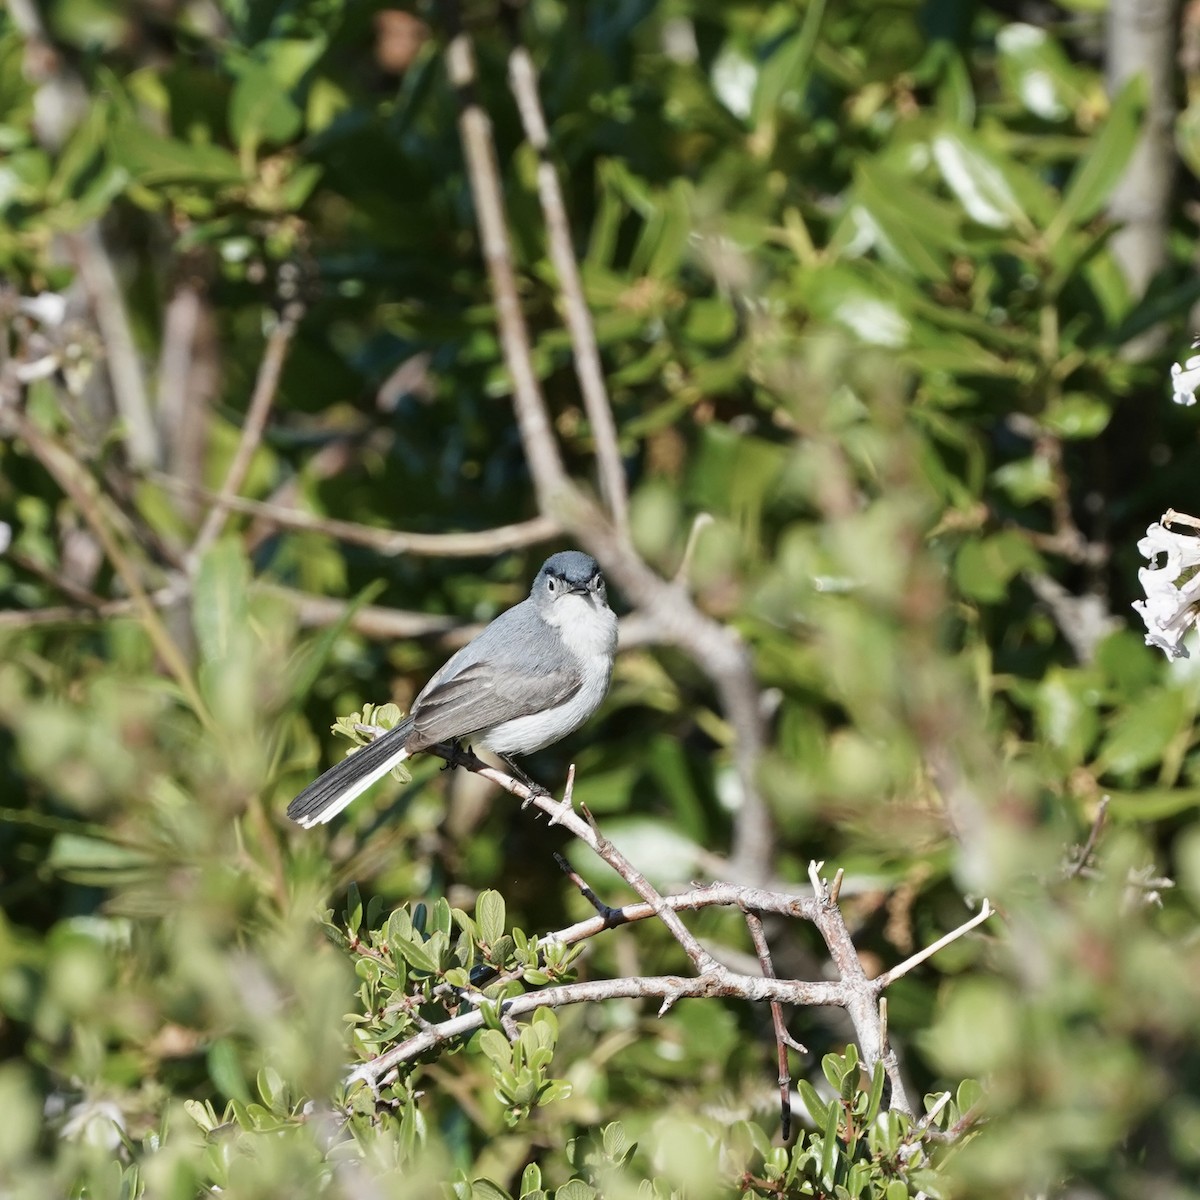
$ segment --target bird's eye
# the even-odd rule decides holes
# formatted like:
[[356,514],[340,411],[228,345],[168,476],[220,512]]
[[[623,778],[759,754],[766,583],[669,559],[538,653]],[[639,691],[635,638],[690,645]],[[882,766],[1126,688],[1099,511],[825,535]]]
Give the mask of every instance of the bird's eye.
[[557,585],[553,576],[549,576],[547,580],[547,587],[549,592],[554,593],[557,589]]

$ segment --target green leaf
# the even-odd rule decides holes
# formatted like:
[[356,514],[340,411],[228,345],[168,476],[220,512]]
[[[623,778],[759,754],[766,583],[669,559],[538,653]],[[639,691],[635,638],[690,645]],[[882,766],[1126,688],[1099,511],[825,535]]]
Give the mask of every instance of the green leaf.
[[555,1200],[596,1200],[597,1194],[594,1189],[582,1180],[578,1179],[572,1179],[555,1190]]
[[1200,807],[1200,788],[1142,788],[1130,791],[1106,789],[1105,794],[1110,798],[1110,811],[1113,816],[1140,822],[1147,822],[1168,819]]
[[834,1103],[829,1106],[827,1118],[823,1128],[823,1142],[819,1174],[821,1181],[828,1187],[833,1185],[840,1151],[838,1140],[838,1131],[840,1116],[840,1106]]
[[281,144],[291,141],[300,132],[303,122],[303,111],[291,94],[324,51],[326,43],[324,38],[307,39],[272,39],[258,44],[251,55],[236,71],[239,77],[229,103],[229,125],[231,136],[244,156],[253,156],[261,143]]
[[952,131],[944,130],[933,137],[932,154],[946,184],[971,219],[979,225],[998,230],[1015,227],[1023,231],[1032,231],[1032,225],[1019,200],[1013,183],[1007,176],[1008,165],[986,151],[976,138],[961,130]]
[[983,1086],[975,1079],[966,1079],[961,1082],[957,1090],[956,1101],[960,1113],[964,1114],[978,1103],[983,1097]]
[[513,1066],[513,1047],[503,1032],[497,1029],[486,1029],[480,1032],[478,1039],[479,1048],[499,1069],[506,1070]]
[[1020,506],[1029,506],[1041,500],[1050,499],[1056,495],[1057,487],[1050,462],[1045,455],[1030,455],[1005,464],[995,470],[992,475],[992,481],[1009,496],[1014,503]]
[[1158,763],[1169,743],[1180,733],[1185,721],[1190,720],[1186,698],[1182,692],[1172,689],[1161,689],[1142,698],[1135,707],[1126,710],[1118,716],[1102,743],[1095,765],[1098,774],[1113,774],[1119,777],[1132,775]]
[[1109,115],[1101,132],[1090,140],[1088,152],[1077,165],[1054,217],[1047,226],[1045,238],[1052,249],[1066,231],[1089,220],[1099,212],[1124,174],[1140,132],[1142,115],[1145,105],[1145,80],[1139,73],[1132,77],[1122,88],[1113,101]]
[[520,1187],[520,1197],[524,1200],[530,1193],[540,1190],[542,1186],[541,1170],[536,1163],[528,1163],[522,1173]]
[[614,1162],[622,1162],[633,1147],[623,1126],[620,1122],[614,1121],[605,1126],[602,1131],[602,1146],[605,1155]]
[[874,1122],[879,1112],[886,1078],[882,1061],[877,1061],[873,1070],[868,1102],[864,1117],[866,1123]]
[[497,945],[505,933],[506,909],[504,898],[495,890],[483,890],[476,899],[475,918],[478,924],[480,939],[489,946],[493,947]]
[[961,546],[955,560],[954,577],[956,585],[969,597],[988,603],[1001,601],[1006,597],[1009,581],[1022,570],[1037,570],[1041,564],[1040,556],[1018,532],[1005,531],[982,539],[972,539]]
[[1045,743],[1061,751],[1066,766],[1080,765],[1090,750],[1099,732],[1100,721],[1097,706],[1102,698],[1095,680],[1084,673],[1051,666],[1044,679],[1037,687],[1033,700],[1039,737]]
[[202,661],[209,663],[223,662],[244,650],[244,632],[247,622],[247,595],[250,573],[240,539],[228,537],[220,540],[205,554],[200,564],[194,587],[193,622]]
[[800,1079],[797,1084],[797,1088],[803,1103],[815,1125],[822,1128],[827,1121],[829,1113],[831,1107],[836,1109],[836,1101],[825,1102],[813,1086],[808,1080]]
[[472,1179],[471,1188],[471,1200],[512,1200],[511,1194],[489,1179],[483,1178]]
[[361,924],[363,912],[363,904],[357,883],[351,881],[348,887],[347,902],[345,918],[345,925],[351,935],[357,936]]
[[244,180],[242,169],[236,157],[221,147],[207,143],[189,143],[157,135],[144,126],[124,118],[113,130],[109,152],[114,161],[125,169],[135,181],[147,187],[156,187],[168,184],[226,185],[241,184]]
[[200,1102],[193,1099],[185,1099],[183,1105],[184,1109],[196,1124],[206,1133],[211,1133],[221,1123],[215,1113],[210,1102]]
[[568,1080],[552,1080],[541,1088],[538,1094],[537,1101],[538,1107],[543,1107],[559,1100],[569,1098],[573,1091],[573,1086]]
[[1112,415],[1111,402],[1100,396],[1079,392],[1071,392],[1056,398],[1046,409],[1042,417],[1042,422],[1048,430],[1068,439],[1088,439],[1098,436],[1107,427]]
[[229,1038],[220,1038],[212,1043],[206,1056],[208,1073],[214,1085],[228,1098],[247,1106],[251,1101],[251,1096],[242,1072],[240,1060],[234,1043]]
[[393,952],[398,954],[414,969],[430,974],[436,974],[438,969],[436,961],[427,951],[423,942],[418,940],[419,936],[414,934],[412,938],[400,940],[392,945]]

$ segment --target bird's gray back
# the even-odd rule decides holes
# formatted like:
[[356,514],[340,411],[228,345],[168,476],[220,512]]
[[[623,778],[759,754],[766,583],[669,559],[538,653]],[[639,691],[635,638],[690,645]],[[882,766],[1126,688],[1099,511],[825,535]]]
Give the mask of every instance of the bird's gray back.
[[428,682],[411,706],[417,734],[423,744],[468,737],[515,718],[563,703],[578,690],[584,674],[581,662],[566,648],[558,631],[549,626],[539,614],[533,602],[528,599],[499,615],[470,643],[458,651]]

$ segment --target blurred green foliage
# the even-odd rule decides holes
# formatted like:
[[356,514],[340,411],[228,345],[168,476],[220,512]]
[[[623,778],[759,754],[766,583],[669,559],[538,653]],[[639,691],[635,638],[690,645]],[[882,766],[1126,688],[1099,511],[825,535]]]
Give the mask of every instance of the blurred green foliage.
[[[464,5],[496,134],[534,358],[572,471],[590,477],[592,433],[579,403],[535,183],[503,72],[513,30],[533,51],[632,488],[634,540],[657,570],[674,572],[696,514],[711,513],[691,570],[697,604],[743,633],[774,712],[761,779],[777,828],[770,876],[801,888],[811,858],[846,869],[843,903],[861,951],[885,968],[960,923],[964,898],[988,894],[1004,915],[890,989],[890,1030],[918,1092],[955,1097],[932,1124],[945,1131],[968,1109],[987,1119],[952,1146],[885,1114],[836,1015],[791,1013],[805,1129],[791,1152],[780,1149],[769,1016],[726,1002],[686,1000],[661,1017],[634,1000],[565,1009],[524,1025],[516,1046],[489,1029],[388,1086],[381,1103],[344,1083],[349,1064],[428,1018],[390,1003],[400,982],[451,980],[491,954],[526,981],[687,970],[677,946],[651,922],[611,932],[549,968],[521,943],[591,912],[552,862],[560,848],[612,904],[629,898],[563,835],[427,760],[371,791],[325,835],[287,828],[283,806],[341,748],[326,729],[366,704],[407,703],[448,652],[441,639],[368,639],[355,603],[484,621],[520,597],[547,547],[467,560],[388,555],[240,516],[195,565],[185,555],[204,508],[193,489],[225,478],[277,306],[290,298],[306,308],[244,494],[383,529],[481,529],[534,515],[444,69],[444,13],[324,0],[129,5],[48,0],[41,40],[23,5],[0,16],[0,246],[7,363],[53,362],[19,389],[25,417],[102,494],[101,518],[150,590],[188,583],[162,614],[208,716],[163,672],[137,609],[95,619],[35,615],[84,595],[126,602],[127,583],[25,438],[0,441],[0,517],[13,531],[1,574],[0,663],[0,1192],[13,1198],[404,1196],[847,1196],[1200,1195],[1200,957],[1194,932],[1200,901],[1200,676],[1149,651],[1128,621],[1142,530],[1168,505],[1188,508],[1200,467],[1193,414],[1167,405],[1169,358],[1136,361],[1125,349],[1150,328],[1179,351],[1197,286],[1190,174],[1172,212],[1167,264],[1144,297],[1132,295],[1110,251],[1105,208],[1142,124],[1142,88],[1104,93],[1101,5],[1075,0],[1035,28],[1004,2],[641,0]],[[584,732],[527,764],[547,784],[578,764],[577,791],[628,856],[663,885],[716,871],[738,813],[730,728],[698,666],[662,647],[624,653],[606,706]],[[80,238],[99,227],[109,250],[163,447],[158,474],[130,469]],[[769,931],[780,975],[814,978],[827,968],[812,930]],[[709,910],[688,919],[705,940],[749,951],[739,914]],[[66,322],[45,323],[18,302],[51,290],[67,295]],[[296,593],[348,602],[323,630]],[[1087,863],[1078,858],[1104,795],[1110,816]]]

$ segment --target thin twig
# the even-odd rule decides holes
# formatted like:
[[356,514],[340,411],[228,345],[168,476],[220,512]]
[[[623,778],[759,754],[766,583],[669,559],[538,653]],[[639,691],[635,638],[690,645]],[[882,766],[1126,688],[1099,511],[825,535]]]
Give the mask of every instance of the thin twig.
[[[8,549],[3,556],[12,564],[45,582],[70,599],[76,605],[93,611],[102,609],[105,604],[104,599],[64,575],[45,566],[34,559],[18,551]],[[0,613],[0,617],[8,614]]]
[[150,404],[146,383],[117,276],[98,226],[93,224],[67,237],[103,341],[115,406],[123,421],[130,460],[136,468],[145,469],[158,465],[161,460],[161,445]]
[[981,904],[980,911],[967,921],[929,946],[913,955],[897,966],[878,976],[872,981],[876,992],[881,992],[897,980],[931,957],[943,948],[966,934],[989,918],[994,912],[988,900],[984,898]]
[[1066,878],[1070,879],[1078,876],[1089,864],[1092,855],[1105,822],[1110,801],[1110,797],[1106,794],[1099,801],[1094,819],[1086,841],[1080,852],[1077,860],[1066,873]]
[[645,877],[599,830],[587,809],[582,809],[583,816],[573,811],[564,811],[560,802],[492,767],[457,746],[437,745],[429,750],[455,765],[465,766],[481,776],[492,780],[527,804],[532,804],[552,817],[557,814],[559,822],[610,866],[649,904],[689,957],[698,972],[719,972],[723,970],[690,932],[659,892]]
[[697,514],[693,520],[684,551],[674,577],[674,583],[682,587],[686,585],[690,575],[691,567],[699,537],[703,530],[714,523],[714,519],[710,513],[702,512]]
[[302,313],[299,303],[291,302],[285,306],[269,336],[246,415],[240,439],[215,503],[208,513],[188,555],[189,563],[194,567],[221,534],[231,507],[230,502],[240,491],[262,437],[270,410],[277,392],[285,361]]
[[563,303],[563,312],[573,349],[573,359],[583,401],[591,427],[602,495],[619,533],[628,537],[628,497],[619,441],[591,317],[573,247],[571,232],[558,173],[549,158],[549,139],[532,60],[525,46],[516,46],[509,57],[509,78],[526,136],[538,159],[536,176],[550,254],[557,275]]
[[91,474],[80,470],[77,462],[44,436],[22,413],[15,412],[8,414],[18,434],[72,502],[95,534],[110,562],[131,595],[134,607],[161,661],[176,681],[186,700],[203,724],[211,726],[212,719],[192,677],[188,662],[160,618],[155,604],[144,587],[137,569],[118,541],[103,513]]
[[[561,854],[554,852],[553,856],[558,866],[579,891],[582,896],[590,903],[604,922],[605,927],[610,927],[618,923],[625,923],[622,910],[611,907],[599,898],[587,883],[574,870]],[[649,915],[653,915],[653,909],[648,905],[644,905]],[[554,935],[545,940],[554,941]]]
[[684,648],[712,679],[733,728],[733,754],[742,794],[735,828],[733,859],[738,876],[754,883],[770,876],[775,843],[770,815],[758,788],[757,775],[765,738],[758,688],[747,649],[737,633],[699,612],[682,589],[663,580],[645,564],[621,531],[567,476],[534,368],[527,327],[521,308],[504,209],[503,194],[490,120],[473,93],[476,75],[472,46],[468,34],[456,29],[447,49],[447,71],[460,99],[459,125],[479,227],[481,243],[496,306],[499,332],[513,386],[513,404],[540,511],[560,519],[600,561],[629,598],[656,622],[662,639]]
[[321,516],[286,505],[249,499],[233,495],[222,495],[187,481],[156,472],[150,476],[151,481],[168,489],[214,501],[226,510],[252,516],[277,527],[321,534],[346,543],[368,547],[385,556],[404,554],[422,557],[470,557],[491,556],[547,541],[562,532],[559,524],[548,517],[538,516],[525,521],[479,531],[433,534],[390,530]]
[[[790,1004],[837,1007],[841,998],[838,984],[821,981],[766,980],[724,972],[688,978],[678,976],[636,977],[578,982],[527,993],[504,1001],[503,1011],[514,1019],[542,1008],[626,998],[654,998],[672,1003],[685,998],[731,997],[759,1001],[776,998]],[[439,1023],[400,1043],[352,1071],[346,1082],[360,1081],[377,1086],[396,1065],[417,1058],[438,1045],[467,1035],[484,1026],[483,1014],[476,1010]]]
[[518,292],[490,118],[474,96],[476,73],[472,43],[468,35],[459,31],[448,43],[446,58],[448,75],[460,98],[459,129],[464,149],[480,234],[481,248],[496,305],[500,337],[513,388],[514,408],[542,513],[556,516],[564,493],[570,491],[568,478],[556,445],[533,364],[530,340]]
[[[791,1128],[791,1079],[787,1056],[787,1048],[791,1040],[787,1033],[781,1005],[778,1000],[771,1000],[770,1007],[776,1043],[781,1107],[781,1141],[786,1144],[790,1138]],[[761,918],[755,913],[746,911],[745,918],[760,964],[763,975],[767,978],[776,978]]]

